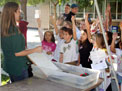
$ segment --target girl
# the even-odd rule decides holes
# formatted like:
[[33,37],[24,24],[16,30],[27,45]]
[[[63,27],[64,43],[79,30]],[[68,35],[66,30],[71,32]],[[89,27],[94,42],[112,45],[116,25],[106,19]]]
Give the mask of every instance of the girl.
[[53,54],[56,48],[55,40],[54,35],[52,31],[47,31],[44,33],[44,37],[43,35],[41,27],[41,21],[39,17],[37,20],[39,33],[40,35],[40,39],[42,40],[41,44],[42,42],[42,48],[45,53],[46,51],[46,54],[50,55],[54,55]]
[[52,55],[54,52],[56,48],[55,39],[52,31],[46,31],[44,35],[44,40],[42,41],[42,45],[43,51],[45,51],[48,55]]
[[20,15],[20,9],[18,4],[14,2],[10,2],[6,3],[4,7],[2,12],[1,29],[1,47],[3,52],[4,58],[4,64],[3,62],[4,67],[3,69],[8,73],[12,82],[18,81],[24,79],[28,77],[28,69],[27,71],[28,67],[27,62],[29,61],[27,57],[26,56],[26,55],[36,52],[40,52],[42,51],[42,47],[38,47],[33,49],[25,50],[25,40],[23,36],[19,30],[16,24],[16,23],[19,19]]
[[90,26],[88,22],[88,13],[86,16],[85,22],[87,26],[87,30],[85,29],[81,31],[81,35],[82,35],[80,39],[79,48],[79,57],[78,64],[76,65],[80,65],[80,63],[83,67],[90,68],[91,68],[91,61],[89,59],[90,51],[92,50],[93,46],[93,44],[91,42],[90,27]]
[[[105,45],[103,36],[101,33],[97,33],[99,34],[96,34],[96,44],[95,42],[96,48],[93,48],[91,52],[90,53],[90,58],[92,61],[92,65],[91,63],[92,69],[100,70],[101,74],[100,73],[100,77],[104,78],[104,80],[103,84],[100,85],[100,89],[104,91],[106,91],[106,90],[110,84],[110,78],[107,77],[109,72],[105,72],[107,71],[106,68],[107,68],[106,59],[108,59],[107,50],[106,52]],[[100,65],[98,64],[103,64],[101,65]],[[103,65],[104,65],[105,66],[101,66]],[[97,68],[95,67],[98,66]]]

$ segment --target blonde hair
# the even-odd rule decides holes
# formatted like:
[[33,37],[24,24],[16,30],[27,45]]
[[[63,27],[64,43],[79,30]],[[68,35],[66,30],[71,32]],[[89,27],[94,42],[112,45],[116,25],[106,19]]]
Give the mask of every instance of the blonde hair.
[[1,26],[1,36],[9,36],[10,34],[9,35],[9,30],[10,26],[15,26],[16,28],[15,14],[14,14],[17,10],[19,7],[19,5],[17,3],[13,2],[9,2],[5,4],[2,12]]

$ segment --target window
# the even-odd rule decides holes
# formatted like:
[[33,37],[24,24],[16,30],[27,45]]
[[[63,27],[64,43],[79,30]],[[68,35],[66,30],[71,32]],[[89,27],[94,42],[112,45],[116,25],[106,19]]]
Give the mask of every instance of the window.
[[118,14],[117,18],[120,19],[122,19],[122,2],[118,2]]
[[110,3],[111,7],[111,9],[112,19],[117,19],[115,20],[119,19],[122,19],[122,2],[118,1],[113,1],[115,0],[111,1],[110,0],[106,3]]

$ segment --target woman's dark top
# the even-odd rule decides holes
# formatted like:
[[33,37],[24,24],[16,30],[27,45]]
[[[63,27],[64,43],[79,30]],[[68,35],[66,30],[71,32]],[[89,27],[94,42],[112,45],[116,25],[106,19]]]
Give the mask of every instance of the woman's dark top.
[[3,53],[4,57],[3,68],[8,74],[9,72],[9,75],[16,76],[20,76],[23,70],[27,70],[28,68],[27,62],[29,61],[27,57],[25,56],[18,56],[20,57],[15,56],[15,53],[20,52],[24,50],[25,50],[25,40],[23,35],[21,35],[23,34],[18,32],[18,28],[16,27],[12,27],[12,25],[9,29],[9,34],[13,33],[13,32],[15,33],[11,35],[6,37],[1,37],[1,46]]
[[91,61],[89,59],[91,49],[92,51],[93,45],[93,44],[89,42],[88,38],[85,42],[85,44],[81,45],[79,50],[80,56],[80,64],[82,64],[82,66],[87,68],[91,68]]

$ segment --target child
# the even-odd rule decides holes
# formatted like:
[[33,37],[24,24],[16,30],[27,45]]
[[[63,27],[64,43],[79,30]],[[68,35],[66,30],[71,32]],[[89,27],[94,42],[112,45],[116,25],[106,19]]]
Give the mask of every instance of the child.
[[[64,41],[63,36],[63,30],[66,28],[64,27],[63,27],[59,29],[58,25],[59,26],[60,25],[60,28],[63,22],[63,19],[57,20],[58,22],[58,24],[56,24],[56,17],[53,18],[55,19],[52,18],[53,23],[56,36],[57,42],[57,44],[56,49],[54,53],[54,57],[52,61],[56,61],[59,62],[60,52],[60,47]],[[59,22],[60,20],[60,23]]]
[[80,25],[80,30],[82,30],[86,29],[85,20],[86,19],[82,19]]
[[73,30],[69,28],[65,28],[63,32],[64,35],[63,36],[65,41],[64,42],[61,46],[60,53],[60,57],[59,62],[64,63],[75,65],[76,65],[76,61],[78,60],[77,48],[76,41],[76,29],[75,22],[75,18],[73,15],[71,19],[72,20],[72,24]]
[[89,34],[90,32],[90,26],[88,22],[88,15],[87,13],[85,22],[87,26],[87,30],[85,29],[81,31],[81,35],[83,36],[80,37],[79,50],[79,57],[78,64],[76,65],[80,65],[80,63],[83,67],[90,68],[91,68],[91,61],[89,59],[90,51],[92,50],[93,46],[93,44],[91,42],[91,35]]
[[[103,35],[101,33],[97,33],[99,34],[96,34],[96,41],[95,45],[96,47],[92,49],[92,51],[90,53],[90,58],[92,61],[92,65],[91,63],[92,69],[100,70],[99,71],[101,72],[100,77],[103,78],[104,78],[104,82],[100,85],[100,89],[104,91],[106,91],[106,90],[110,84],[110,78],[108,78],[108,72],[106,72],[106,68],[108,68],[108,67],[106,63],[106,59],[108,59],[107,50],[106,52],[105,45]],[[97,65],[97,69],[96,67]]]
[[52,61],[56,61],[59,62],[60,52],[60,48],[64,41],[63,35],[63,31],[66,30],[66,27],[62,27],[59,31],[59,34],[58,32],[56,36],[57,38],[57,42],[58,40],[57,44],[56,49],[54,53],[54,60]]
[[74,61],[78,60],[77,59],[76,48],[76,42],[73,38],[72,40],[73,35],[72,37],[73,34],[71,29],[67,28],[65,28],[64,32],[63,30],[64,35],[64,39],[65,41],[61,46],[60,54],[60,58],[59,62],[64,63],[68,63]]
[[[111,46],[111,51],[114,53],[116,53],[118,61],[117,59],[117,76],[120,90],[121,91],[122,77],[122,40],[119,44],[119,47],[121,48],[116,48],[115,50],[115,42],[117,37],[117,33],[114,33],[113,36],[113,38]],[[122,31],[121,30],[121,32],[122,32]],[[121,36],[122,36],[122,35],[121,34]]]
[[48,55],[52,55],[56,48],[55,39],[52,31],[46,31],[44,34],[44,40],[42,41],[42,45],[43,51],[45,51]]
[[[54,52],[56,48],[55,39],[52,31],[47,31],[44,33],[44,37],[43,37],[43,34],[41,30],[41,21],[40,21],[40,18],[39,19],[37,19],[37,23],[38,23],[39,34],[40,33],[40,38],[42,40],[42,47],[44,52],[46,52],[46,54],[48,54],[48,55],[53,55]],[[43,39],[42,39],[43,38]]]

